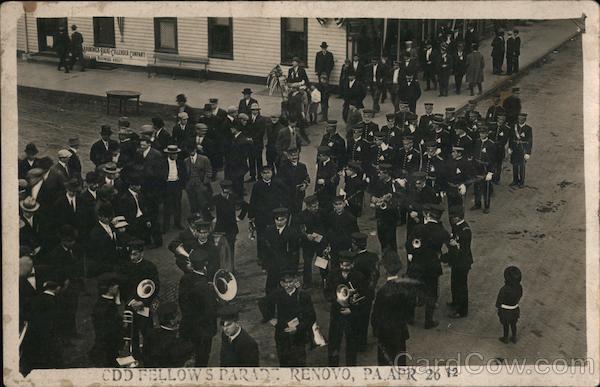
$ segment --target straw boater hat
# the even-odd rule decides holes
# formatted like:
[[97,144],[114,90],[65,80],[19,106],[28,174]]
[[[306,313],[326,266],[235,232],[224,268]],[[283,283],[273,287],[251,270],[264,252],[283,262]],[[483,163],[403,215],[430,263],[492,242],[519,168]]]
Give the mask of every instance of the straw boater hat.
[[20,203],[20,208],[25,212],[34,212],[38,210],[40,206],[39,204],[33,197],[29,196],[22,201]]
[[118,168],[117,164],[113,162],[107,162],[102,169],[103,172],[106,173],[112,173],[112,174],[120,172],[123,169],[119,168]]
[[181,152],[181,149],[176,145],[168,145],[163,151],[166,153],[170,154],[177,153]]

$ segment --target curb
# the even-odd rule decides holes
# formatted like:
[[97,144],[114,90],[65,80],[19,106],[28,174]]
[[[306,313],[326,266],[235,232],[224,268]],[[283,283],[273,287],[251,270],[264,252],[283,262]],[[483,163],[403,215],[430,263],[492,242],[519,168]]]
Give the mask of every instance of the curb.
[[[574,38],[582,34],[582,32],[580,31],[573,34],[560,43],[550,49],[537,59],[522,68],[518,72],[507,77],[490,89],[475,97],[475,96],[471,99],[477,103],[485,99],[486,99],[498,91],[507,88],[511,84],[515,83],[515,81],[528,74],[533,67],[539,67],[545,58],[554,51],[560,48],[569,42]],[[466,103],[456,110],[456,113],[461,113],[469,103]]]

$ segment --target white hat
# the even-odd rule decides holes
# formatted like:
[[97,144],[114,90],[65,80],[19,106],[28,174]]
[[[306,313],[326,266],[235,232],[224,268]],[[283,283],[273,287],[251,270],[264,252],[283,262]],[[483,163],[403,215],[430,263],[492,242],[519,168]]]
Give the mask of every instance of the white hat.
[[185,112],[182,112],[178,113],[178,118],[183,119],[188,119],[189,117],[187,113]]

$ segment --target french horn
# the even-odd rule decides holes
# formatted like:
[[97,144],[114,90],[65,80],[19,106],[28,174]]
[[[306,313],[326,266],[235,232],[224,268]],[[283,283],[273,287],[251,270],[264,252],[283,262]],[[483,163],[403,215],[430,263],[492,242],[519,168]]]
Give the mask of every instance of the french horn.
[[143,279],[138,285],[136,291],[137,296],[143,299],[147,299],[153,296],[156,290],[156,284],[150,279]]
[[223,269],[220,269],[214,274],[212,284],[216,295],[218,299],[223,301],[228,302],[234,299],[237,294],[238,287],[236,279],[232,273]]

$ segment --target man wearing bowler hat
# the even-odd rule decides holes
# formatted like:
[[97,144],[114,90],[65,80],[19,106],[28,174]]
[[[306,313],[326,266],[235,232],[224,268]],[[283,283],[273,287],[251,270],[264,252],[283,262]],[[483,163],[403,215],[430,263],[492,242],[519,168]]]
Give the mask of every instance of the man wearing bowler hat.
[[319,199],[319,206],[327,212],[331,211],[331,206],[332,200],[336,193],[336,189],[339,182],[338,167],[331,157],[331,147],[325,145],[317,147],[318,157],[315,187],[315,193]]
[[179,326],[178,305],[174,302],[166,302],[158,307],[159,326],[151,330],[148,334],[144,343],[144,349],[143,366],[147,368],[175,368],[189,366],[193,364],[191,360],[193,353],[193,348],[190,342],[179,338]]
[[52,47],[56,52],[59,58],[59,61],[57,69],[60,71],[63,66],[65,69],[65,73],[69,73],[70,64],[68,59],[70,50],[71,43],[70,38],[64,26],[60,25],[58,28],[58,34],[54,38],[53,42]]
[[78,154],[78,150],[80,145],[80,141],[78,136],[73,136],[68,139],[68,145],[66,149],[72,154],[67,164],[68,167],[71,172],[71,176],[81,180],[82,178],[81,172],[82,172],[81,162]]
[[348,120],[350,104],[351,105],[359,109],[364,108],[363,101],[367,93],[365,86],[363,85],[361,81],[357,79],[357,72],[350,70],[348,73],[348,80],[342,87],[341,93],[344,99],[343,109],[342,114],[344,121]]
[[253,92],[250,88],[245,88],[242,90],[243,98],[240,100],[238,110],[238,114],[243,113],[248,115],[252,114],[250,108],[253,103],[257,103],[259,102],[255,99],[251,97]]
[[220,359],[220,367],[259,367],[259,349],[257,343],[241,325],[239,313],[241,309],[237,305],[227,304],[218,309],[218,316],[220,317],[222,329]]
[[310,177],[308,173],[306,164],[299,161],[299,154],[298,150],[293,150],[289,152],[287,160],[282,161],[278,170],[277,178],[283,182],[287,189],[288,200],[290,211],[294,216],[302,210],[302,203],[306,193],[306,191],[310,183]]
[[157,150],[165,152],[163,151],[168,145],[172,143],[172,139],[171,136],[164,127],[164,122],[162,118],[156,117],[152,117],[152,124],[154,132],[154,140],[153,145]]
[[90,151],[90,159],[96,167],[111,160],[111,150],[114,145],[117,141],[110,139],[113,132],[110,126],[106,125],[102,125],[100,134],[101,138],[92,145]]
[[28,143],[25,148],[25,155],[26,157],[18,161],[18,179],[25,179],[28,171],[34,168],[38,168],[38,161],[39,159],[35,156],[39,153],[35,143]]
[[256,176],[260,173],[263,163],[264,138],[265,134],[266,126],[265,118],[260,115],[260,108],[258,103],[253,103],[250,107],[250,112],[248,124],[248,136],[252,141],[252,151],[249,158],[250,174],[250,179],[246,182],[252,182],[256,181]]
[[163,225],[163,232],[169,231],[170,225],[171,215],[173,216],[175,228],[179,230],[183,229],[181,222],[181,207],[182,191],[185,186],[187,179],[187,172],[183,160],[179,159],[178,155],[181,151],[177,145],[169,145],[162,151],[168,156],[163,162],[162,172],[163,171],[162,181],[165,183],[164,198]]
[[[230,248],[232,259],[235,257],[235,248],[236,238],[239,231],[237,223],[245,218],[248,204],[241,198],[236,197],[232,192],[232,182],[229,180],[220,181],[221,193],[213,196],[210,205],[215,211],[215,215],[212,221],[214,225],[214,232],[223,232]],[[239,216],[237,212],[238,207],[240,210]]]
[[319,77],[324,74],[328,77],[326,78],[329,79],[332,70],[334,66],[334,57],[332,53],[328,51],[328,46],[327,42],[322,42],[320,46],[321,50],[316,53],[315,60],[315,74]]

